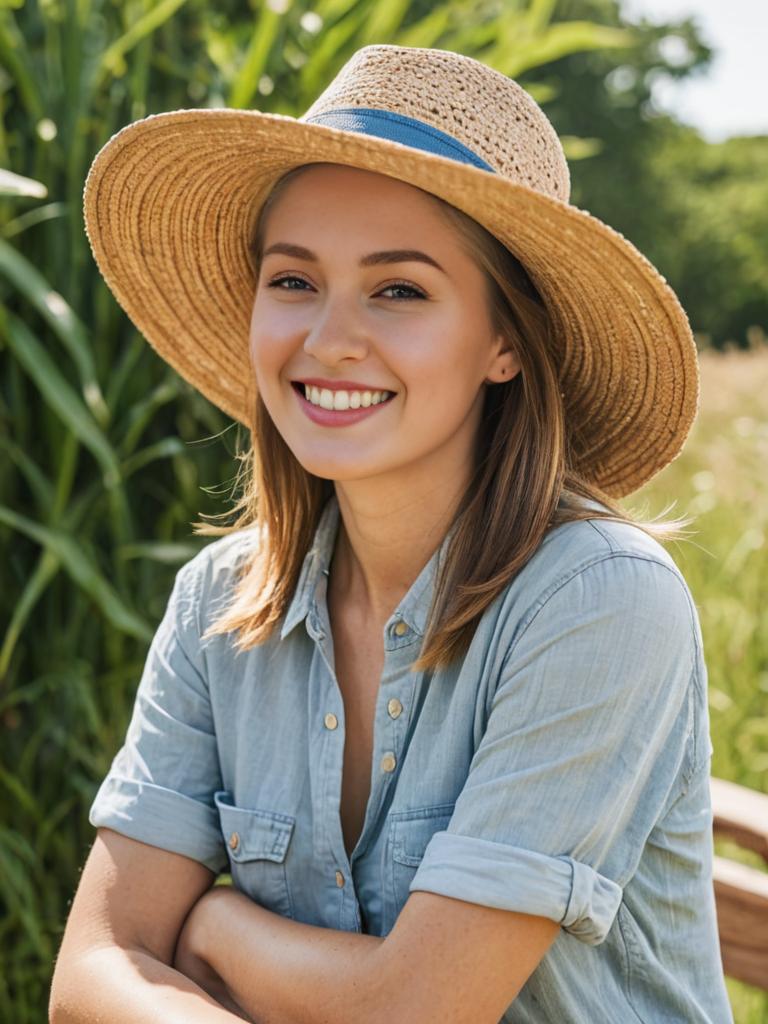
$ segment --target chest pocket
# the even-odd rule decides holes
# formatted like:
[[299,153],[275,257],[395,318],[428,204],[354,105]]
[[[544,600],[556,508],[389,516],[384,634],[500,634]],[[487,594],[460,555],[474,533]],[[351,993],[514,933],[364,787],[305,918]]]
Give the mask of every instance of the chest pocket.
[[426,808],[389,814],[389,831],[385,854],[386,864],[383,923],[385,935],[390,931],[409,896],[409,888],[429,842],[435,833],[446,829],[454,809],[454,804],[441,804]]
[[233,885],[260,905],[285,917],[293,917],[293,905],[286,872],[286,859],[295,825],[295,817],[267,810],[249,809],[235,806],[231,792],[223,790],[215,792],[214,797],[228,854]]

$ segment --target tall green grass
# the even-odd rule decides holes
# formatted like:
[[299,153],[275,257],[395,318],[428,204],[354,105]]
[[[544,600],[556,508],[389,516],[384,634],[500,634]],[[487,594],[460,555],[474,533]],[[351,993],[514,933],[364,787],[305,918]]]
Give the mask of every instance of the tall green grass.
[[[185,0],[11,0],[0,5],[0,167],[27,180],[0,175],[0,540],[3,557],[0,647],[0,1020],[29,1024],[44,1021],[53,962],[80,870],[93,838],[86,811],[124,733],[149,638],[162,612],[176,567],[200,548],[188,525],[199,514],[226,510],[243,433],[164,365],[126,319],[96,272],[83,230],[80,196],[90,161],[103,143],[122,126],[146,114],[184,107],[232,105],[295,114],[304,110],[353,51],[365,43],[386,41],[461,50],[515,75],[573,50],[624,44],[628,38],[598,26],[550,26],[551,0],[509,5],[502,18],[494,4],[352,0],[282,3]],[[753,659],[740,675],[736,642],[725,623],[722,674],[710,657],[717,712],[716,765],[720,775],[757,785],[765,744],[756,713],[741,716],[746,695],[766,673]],[[756,583],[722,589],[757,616]],[[738,527],[725,512],[723,526],[733,538],[730,566],[738,566]],[[719,572],[719,555],[702,565],[702,585]],[[669,482],[671,494],[685,494],[691,472]],[[715,592],[695,586],[704,602]],[[755,558],[754,533],[745,572]],[[698,485],[694,498],[713,489]]]
[[[701,410],[682,455],[625,504],[636,505],[646,501],[655,511],[676,500],[676,511],[695,516],[694,536],[668,547],[689,583],[700,616],[709,681],[709,708],[713,748],[712,774],[768,793],[768,473],[768,409],[764,400],[768,390],[768,346],[759,343],[750,350],[720,354],[705,351],[701,358]],[[768,1019],[768,995],[727,978],[736,1024],[764,1024]],[[739,858],[738,848],[718,842],[716,852]],[[742,856],[746,863],[767,869],[755,856]]]
[[768,387],[768,345],[748,351],[720,354],[705,352],[701,358],[702,389],[701,410],[682,455],[630,501],[648,499],[656,508],[675,500],[679,511],[694,516],[693,537],[670,546],[670,551],[688,580],[700,615],[708,669],[714,774],[768,793],[768,473],[768,411],[764,400]]

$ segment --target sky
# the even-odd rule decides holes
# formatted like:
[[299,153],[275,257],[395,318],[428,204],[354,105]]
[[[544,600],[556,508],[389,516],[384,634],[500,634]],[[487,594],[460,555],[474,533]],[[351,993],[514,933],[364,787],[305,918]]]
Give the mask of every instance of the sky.
[[768,61],[765,56],[768,45],[768,0],[622,0],[623,11],[630,17],[645,16],[652,20],[667,21],[691,15],[698,21],[704,41],[716,51],[709,69],[699,76],[692,74],[690,82],[659,82],[654,89],[654,102],[685,123],[693,125],[708,141],[717,142],[734,135],[768,134]]

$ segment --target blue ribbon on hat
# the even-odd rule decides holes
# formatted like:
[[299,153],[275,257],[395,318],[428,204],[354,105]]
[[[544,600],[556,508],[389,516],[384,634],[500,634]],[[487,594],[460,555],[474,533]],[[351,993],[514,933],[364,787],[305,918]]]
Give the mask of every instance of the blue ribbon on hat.
[[382,110],[352,107],[329,111],[307,118],[305,122],[378,137],[475,166],[496,173],[495,169],[470,149],[450,135],[414,118]]

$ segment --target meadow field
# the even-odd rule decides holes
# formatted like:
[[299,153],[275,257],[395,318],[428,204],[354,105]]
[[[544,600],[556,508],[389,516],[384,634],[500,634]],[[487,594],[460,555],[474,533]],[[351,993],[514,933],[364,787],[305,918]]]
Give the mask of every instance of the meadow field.
[[[689,538],[666,545],[690,585],[701,619],[709,682],[709,703],[713,750],[712,775],[768,793],[768,346],[763,341],[749,350],[701,353],[701,409],[683,453],[657,477],[623,504],[634,509],[644,504],[651,515],[675,501],[674,513],[695,517]],[[766,1024],[768,1020],[768,995],[727,979],[736,1024]],[[715,851],[766,871],[760,858],[718,841]]]

